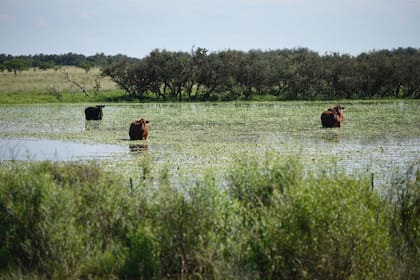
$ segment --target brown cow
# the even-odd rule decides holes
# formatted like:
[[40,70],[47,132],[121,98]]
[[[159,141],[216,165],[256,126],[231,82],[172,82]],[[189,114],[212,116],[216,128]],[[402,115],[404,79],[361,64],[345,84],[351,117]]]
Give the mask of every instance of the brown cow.
[[345,108],[341,105],[337,105],[337,106],[330,108],[326,111],[325,111],[321,114],[321,118],[322,126],[325,127],[340,127],[342,122],[344,118],[344,114],[343,109]]
[[130,126],[129,132],[130,140],[147,140],[148,132],[148,128],[146,124],[150,122],[146,120],[142,118],[143,119],[133,121]]

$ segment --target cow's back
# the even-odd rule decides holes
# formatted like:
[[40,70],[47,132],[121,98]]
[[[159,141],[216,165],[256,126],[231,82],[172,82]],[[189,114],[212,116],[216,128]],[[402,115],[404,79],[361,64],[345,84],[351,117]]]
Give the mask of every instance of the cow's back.
[[336,125],[335,114],[333,112],[329,111],[325,111],[321,114],[321,118],[322,126],[325,127],[334,127]]
[[102,108],[98,107],[87,107],[85,110],[85,116],[86,120],[101,120],[102,118]]
[[129,134],[130,140],[142,140],[143,136],[142,137],[143,131],[142,127],[140,123],[136,121],[135,121],[131,123],[129,130]]

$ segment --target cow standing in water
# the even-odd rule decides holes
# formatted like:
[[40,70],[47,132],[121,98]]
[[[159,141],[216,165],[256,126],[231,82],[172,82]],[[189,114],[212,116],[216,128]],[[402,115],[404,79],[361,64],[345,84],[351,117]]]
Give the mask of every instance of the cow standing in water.
[[340,127],[342,122],[344,118],[344,114],[343,109],[345,108],[341,105],[337,105],[337,106],[330,108],[326,111],[325,111],[321,114],[321,118],[322,126],[325,127]]
[[130,126],[129,132],[130,140],[147,140],[148,132],[147,122],[148,123],[150,122],[146,120],[142,118],[143,119],[133,121]]
[[85,116],[86,120],[101,120],[103,115],[102,108],[106,106],[104,105],[98,105],[94,107],[87,107],[85,110]]

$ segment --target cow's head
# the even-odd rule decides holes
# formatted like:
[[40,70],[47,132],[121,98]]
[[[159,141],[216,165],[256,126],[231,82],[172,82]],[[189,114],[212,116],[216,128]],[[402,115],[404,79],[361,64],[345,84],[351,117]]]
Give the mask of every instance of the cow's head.
[[142,118],[143,119],[141,119],[137,121],[136,120],[137,124],[139,124],[143,127],[147,124],[145,123],[149,123],[149,121]]
[[328,110],[340,115],[344,112],[343,111],[344,107],[342,105],[338,104],[338,105],[332,108],[328,109]]

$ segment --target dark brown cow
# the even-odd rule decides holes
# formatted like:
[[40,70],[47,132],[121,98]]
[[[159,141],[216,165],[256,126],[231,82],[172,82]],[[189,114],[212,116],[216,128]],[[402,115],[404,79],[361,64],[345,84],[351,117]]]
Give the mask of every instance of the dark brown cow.
[[94,107],[87,107],[85,110],[85,116],[86,120],[101,120],[103,115],[102,108],[106,106],[104,105],[98,105]]
[[148,128],[146,124],[150,122],[146,120],[142,118],[143,119],[133,121],[130,126],[129,132],[130,140],[147,140],[148,132]]
[[344,118],[344,114],[343,109],[345,108],[341,105],[337,105],[337,106],[330,108],[326,111],[325,111],[321,114],[321,118],[322,126],[325,127],[340,127],[342,122]]

